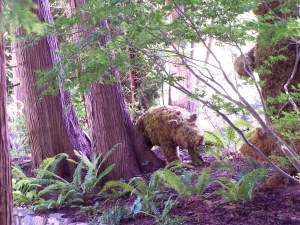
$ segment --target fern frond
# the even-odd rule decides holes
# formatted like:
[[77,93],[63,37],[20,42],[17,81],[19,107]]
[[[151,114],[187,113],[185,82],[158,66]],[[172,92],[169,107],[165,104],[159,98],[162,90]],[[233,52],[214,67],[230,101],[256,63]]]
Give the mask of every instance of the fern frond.
[[81,186],[82,182],[82,172],[83,166],[81,161],[77,166],[73,175],[73,179],[72,183],[74,186],[79,188]]
[[37,178],[49,177],[55,178],[65,183],[69,183],[69,182],[58,175],[57,175],[54,173],[50,171],[37,169],[35,171],[37,174]]
[[52,194],[57,192],[58,190],[61,191],[66,188],[66,185],[59,183],[55,183],[53,184],[52,184],[46,187],[40,191],[39,190],[38,195],[39,197],[45,194]]
[[42,162],[38,169],[39,170],[47,170],[53,173],[56,171],[57,166],[63,159],[68,158],[68,155],[65,153],[61,153],[51,158],[47,158],[44,160]]
[[24,179],[27,178],[26,174],[24,173],[22,169],[19,165],[14,165],[16,166],[12,166],[12,176],[15,178],[19,178],[17,179],[22,178]]
[[177,161],[174,161],[166,165],[165,169],[167,169],[173,171],[173,172],[181,169],[193,169],[194,167],[194,166],[187,164],[182,164],[180,160],[175,160]]
[[129,185],[131,185],[133,187],[139,192],[144,195],[146,195],[148,190],[148,186],[144,180],[143,178],[139,177],[135,177],[133,178],[129,181]]
[[186,187],[185,185],[178,175],[177,176],[174,172],[164,169],[162,169],[157,171],[156,170],[155,175],[157,175],[162,181],[163,185],[167,186],[173,189],[175,189],[176,192],[181,195],[185,193],[186,189]]
[[224,148],[225,146],[225,141],[220,132],[216,130],[212,130],[214,131],[206,131],[204,132],[205,136],[205,138],[206,142],[210,142],[212,145],[220,148]]
[[105,170],[98,175],[97,179],[94,179],[94,181],[91,186],[91,188],[94,188],[99,181],[111,172],[115,165],[114,163],[113,165],[111,165],[105,169]]
[[50,179],[44,178],[33,178],[33,181],[30,182],[33,184],[37,184],[43,186],[48,186],[50,185],[59,183],[60,184],[65,185],[66,183],[59,180],[48,178]]
[[125,191],[130,192],[136,195],[137,196],[142,196],[142,193],[141,193],[132,186],[124,182],[118,181],[110,181],[106,182],[101,190],[98,195],[100,195],[106,191],[113,188],[119,188]]
[[210,168],[203,168],[199,174],[197,184],[196,182],[197,193],[195,194],[199,195],[202,195],[206,189],[210,182]]
[[93,165],[86,155],[83,154],[75,150],[74,149],[74,153],[80,160],[82,162],[88,167],[91,168],[89,167],[93,167]]
[[106,155],[100,163],[98,167],[99,170],[102,166],[111,155],[115,150],[116,152],[116,150],[121,144],[122,143],[118,143],[114,145]]

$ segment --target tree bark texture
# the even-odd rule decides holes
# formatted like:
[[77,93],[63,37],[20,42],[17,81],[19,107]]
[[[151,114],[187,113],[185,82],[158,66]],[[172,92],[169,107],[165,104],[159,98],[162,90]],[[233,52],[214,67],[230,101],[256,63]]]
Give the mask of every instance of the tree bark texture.
[[[135,127],[127,110],[124,99],[120,82],[113,84],[93,84],[90,93],[86,97],[86,107],[90,132],[92,135],[92,147],[95,152],[105,155],[115,144],[119,143],[121,144],[111,157],[106,161],[106,166],[113,164],[115,164],[114,170],[112,172],[108,177],[110,179],[117,179],[121,178],[128,179],[133,177],[141,172],[151,168],[156,169],[160,167],[162,163],[149,148],[144,144],[142,139]],[[102,36],[100,42],[101,47],[111,40],[108,36]],[[101,21],[99,26],[109,28],[108,21]],[[116,78],[119,78],[119,72],[113,69],[112,72]]]
[[[163,163],[144,143],[143,139],[137,131],[133,123],[126,107],[120,82],[113,84],[105,84],[95,83],[91,85],[90,92],[85,97],[86,107],[88,122],[92,143],[92,152],[101,153],[104,157],[114,145],[120,143],[116,151],[109,158],[104,165],[104,167],[115,164],[113,171],[108,175],[107,179],[118,179],[120,178],[129,179],[143,171],[149,171],[161,167]],[[69,0],[69,2],[71,7],[77,7],[86,1]],[[100,46],[104,45],[111,40],[109,36],[104,36],[100,38]],[[109,28],[108,20],[100,21],[98,25],[107,28]],[[110,72],[117,78],[119,79],[119,72],[113,69]],[[114,58],[112,53],[112,60]]]
[[[23,41],[16,41],[15,46],[16,62],[17,66],[16,71],[22,84],[23,96],[29,139],[31,150],[33,167],[36,169],[45,158],[52,157],[59,153],[65,152],[72,157],[74,155],[72,143],[69,137],[65,119],[64,118],[65,114],[62,102],[62,97],[60,93],[57,96],[43,95],[42,92],[44,88],[39,88],[35,86],[38,76],[35,71],[38,70],[45,70],[51,68],[53,65],[53,61],[51,53],[54,51],[49,43],[47,38],[44,38],[34,44],[25,46]],[[73,167],[65,162],[59,168],[59,174],[65,176],[71,175]],[[16,31],[17,36],[22,36],[23,32],[20,29]],[[39,18],[42,20],[41,9],[38,9]],[[35,1],[40,7],[39,1],[35,0]]]
[[[6,83],[5,66],[5,62],[4,47],[5,45],[3,32],[0,37],[0,97],[0,225],[12,225],[12,198],[11,175],[11,170],[9,150],[8,136],[7,117],[6,107],[7,103],[7,90]],[[0,10],[1,12],[2,6],[0,1]]]
[[[63,117],[66,125],[67,131],[72,147],[78,151],[89,155],[91,151],[91,147],[81,127],[80,126],[79,121],[74,108],[71,95],[69,91],[64,90],[64,82],[63,80],[64,72],[65,71],[61,70],[59,76],[60,83],[59,81],[60,88],[59,86],[62,107],[64,116]],[[38,12],[40,20],[53,24],[54,22],[50,9],[49,0],[35,0],[38,4]],[[56,53],[59,49],[59,44],[57,36],[52,35],[45,37],[50,47],[50,51],[51,59],[53,65],[60,61],[60,57]]]

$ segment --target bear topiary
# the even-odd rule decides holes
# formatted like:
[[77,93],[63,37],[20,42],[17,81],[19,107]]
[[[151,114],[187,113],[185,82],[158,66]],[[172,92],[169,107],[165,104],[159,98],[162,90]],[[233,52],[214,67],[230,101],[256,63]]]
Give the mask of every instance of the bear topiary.
[[[275,154],[279,156],[283,156],[282,152],[277,145],[274,140],[272,140],[262,128],[256,128],[255,132],[249,140],[249,142],[258,148],[264,155],[269,156]],[[264,161],[245,143],[243,143],[239,150],[243,155],[252,157],[253,158],[262,163]]]
[[160,146],[163,154],[168,162],[171,162],[179,159],[176,148],[178,146],[182,148],[187,149],[190,156],[194,165],[199,165],[203,163],[203,159],[201,157],[197,152],[198,147],[204,146],[204,135],[202,131],[200,131],[195,122],[197,118],[197,114],[193,114],[186,110],[175,106],[160,106],[158,107],[154,107],[150,109],[139,118],[136,123],[137,128],[143,137],[147,145],[151,147],[156,146]]
[[[289,102],[283,103],[269,103],[267,98],[277,98],[284,90],[284,86],[293,73],[294,76],[290,84],[289,89],[291,89],[291,85],[296,85],[300,83],[300,62],[295,69],[297,57],[297,44],[294,43],[294,38],[286,38],[276,42],[269,41],[272,39],[272,34],[267,34],[263,33],[258,35],[256,45],[247,53],[236,58],[234,62],[234,68],[239,75],[246,78],[254,69],[263,67],[269,71],[269,74],[260,73],[259,78],[262,82],[261,93],[268,109],[272,106],[272,111],[266,118],[266,122],[271,126],[275,128],[274,123],[271,119],[271,116],[282,117],[283,112],[290,112],[293,110],[293,106]],[[263,1],[254,12],[257,16],[259,21],[271,24],[282,19],[294,18],[295,16],[292,12],[287,13],[281,8],[282,6],[291,7],[286,1],[277,1],[270,0],[266,1]],[[271,141],[262,130],[257,130],[256,134],[251,138],[255,143],[260,145],[264,150],[269,149]],[[282,137],[291,146],[300,154],[300,140],[289,141]],[[244,155],[252,155],[255,153],[250,153],[252,150],[244,145],[241,150]],[[273,63],[267,63],[271,57],[280,57],[285,56],[281,59]],[[295,126],[292,131],[296,135],[299,131],[299,127]],[[277,15],[271,19],[268,17],[264,18],[263,16],[270,14]],[[300,108],[300,101],[294,103]],[[277,149],[275,152],[282,152]],[[274,145],[272,152],[276,148]],[[269,151],[266,155],[270,156]],[[266,146],[263,145],[264,142]]]

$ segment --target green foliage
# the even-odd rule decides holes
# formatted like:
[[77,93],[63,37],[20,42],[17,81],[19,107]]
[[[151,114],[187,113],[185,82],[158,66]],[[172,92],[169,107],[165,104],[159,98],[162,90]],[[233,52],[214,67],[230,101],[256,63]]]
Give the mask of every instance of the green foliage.
[[[223,153],[225,149],[232,149],[236,150],[240,147],[243,142],[242,138],[238,135],[238,134],[231,126],[227,125],[222,129],[222,131],[215,130],[209,131],[205,131],[204,136],[205,134],[206,150],[206,154],[214,156],[218,161],[221,161],[226,159],[226,157]],[[240,119],[233,121],[233,124],[237,127],[244,132],[245,137],[248,138],[252,136],[252,135],[255,131],[250,123],[250,122]]]
[[[32,210],[57,209],[77,203],[83,203],[85,200],[94,196],[95,190],[97,186],[106,175],[110,173],[114,165],[109,166],[100,172],[100,168],[102,168],[103,164],[116,149],[118,145],[115,145],[103,159],[101,159],[101,155],[97,156],[94,154],[91,158],[91,160],[81,153],[74,151],[76,156],[79,158],[79,162],[69,159],[67,155],[63,153],[59,154],[52,158],[48,158],[43,161],[38,169],[35,170],[36,174],[36,177],[27,177],[23,171],[18,167],[13,167],[14,182],[14,200],[15,204],[32,204]],[[71,162],[75,163],[77,166],[71,182],[64,179],[55,173],[56,170],[59,163],[66,158]]]
[[[87,27],[93,27],[93,32],[86,34],[87,38],[79,40],[75,43],[70,43],[66,41],[61,47],[62,57],[61,64],[54,68],[52,72],[42,75],[41,82],[49,81],[50,84],[55,81],[55,77],[58,73],[60,68],[64,68],[67,84],[69,86],[80,84],[81,88],[87,88],[89,83],[96,81],[103,82],[110,82],[107,80],[103,80],[103,74],[109,74],[110,67],[118,68],[121,74],[126,74],[134,68],[140,71],[144,74],[152,73],[160,83],[164,80],[174,83],[175,78],[166,74],[163,68],[159,67],[156,63],[164,65],[168,60],[178,62],[180,58],[167,50],[172,44],[189,43],[201,43],[201,40],[211,37],[222,42],[234,45],[239,44],[245,44],[246,41],[255,39],[252,34],[247,33],[248,30],[253,30],[253,24],[249,25],[236,17],[255,8],[258,3],[249,0],[223,1],[217,3],[213,1],[186,1],[176,0],[166,4],[162,1],[151,2],[147,1],[142,2],[138,1],[118,1],[118,3],[113,3],[109,0],[101,1],[97,0],[93,0],[76,9],[81,12],[85,11],[90,15],[82,19],[78,14],[74,14],[71,18],[59,18],[56,22],[56,31],[63,34],[69,32],[76,23]],[[168,20],[169,13],[174,10],[176,5],[184,5],[186,9],[185,12],[191,23],[182,17],[179,17],[173,21]],[[96,48],[90,48],[90,46],[98,42],[101,35],[110,35],[112,41],[104,46],[99,46]],[[109,18],[110,24],[110,30],[103,28],[98,28],[94,26],[95,21],[101,21]],[[138,53],[138,56],[133,59],[129,57],[128,46]],[[71,80],[75,71],[79,72],[81,76]],[[115,59],[110,61],[110,50],[114,51]],[[182,50],[183,56],[187,55],[188,51]],[[140,96],[144,95],[147,91],[143,90]],[[196,31],[192,26],[197,23]],[[77,55],[77,59],[75,61],[73,55]],[[232,110],[238,109],[231,105]],[[163,37],[166,33],[167,37]]]
[[166,165],[165,169],[175,172],[176,171],[178,171],[186,169],[192,169],[195,167],[189,164],[182,164],[180,160],[176,160],[176,161],[171,162]]
[[[119,225],[121,221],[128,218],[128,211],[126,208],[116,205],[117,206],[113,206],[107,209],[103,212],[102,211],[102,216],[99,218],[95,219],[97,224],[100,223],[100,224],[115,225]],[[92,224],[94,224],[93,221]]]
[[34,2],[30,0],[21,0],[23,1],[15,0],[2,0],[3,7],[3,11],[1,12],[0,13],[0,33],[4,30],[9,31],[11,35],[14,35],[14,32],[16,28],[20,28],[21,27],[27,32],[32,32],[41,34],[43,31],[46,25],[44,25],[40,22],[38,20],[37,16],[33,13],[32,9],[36,9],[36,4],[32,3]]
[[[78,214],[84,214],[82,215],[92,216],[97,215],[101,213],[101,212],[100,208],[99,210],[100,204],[98,200],[94,205],[90,206],[91,205],[87,206],[80,206],[80,210]],[[105,200],[102,204],[106,202]]]
[[12,167],[12,173],[13,177],[12,181],[13,191],[13,196],[14,204],[18,205],[27,204],[32,204],[40,201],[41,199],[38,194],[38,190],[36,189],[40,187],[41,186],[35,183],[34,182],[34,178],[29,177],[25,174],[20,166],[16,165],[17,166]]
[[177,225],[186,224],[183,222],[185,222],[187,218],[179,216],[170,216],[169,213],[173,206],[177,204],[177,198],[176,200],[172,200],[172,196],[173,198],[172,194],[168,199],[168,200],[164,202],[164,206],[162,212],[154,218],[156,219],[155,222],[159,225]]
[[223,200],[226,201],[240,201],[246,202],[252,199],[254,190],[255,190],[259,181],[264,178],[268,176],[268,170],[264,169],[256,169],[251,172],[246,174],[240,179],[238,181],[226,177],[222,177],[218,178],[219,179],[214,182],[216,182],[222,186],[221,190],[214,191],[214,195],[215,194],[222,196]]
[[[148,184],[142,178],[138,177],[133,178],[127,183],[119,181],[110,181],[106,182],[99,195],[111,198],[112,194],[108,194],[108,190],[112,192],[114,197],[121,197],[124,193],[129,192],[137,197],[131,207],[131,212],[135,215],[142,212],[156,217],[158,223],[163,224],[162,221],[174,221],[167,215],[176,202],[172,200],[173,196],[171,195],[168,200],[164,201],[165,196],[160,188],[161,186],[174,189],[179,195],[202,195],[207,187],[210,183],[210,172],[209,168],[204,168],[198,175],[188,176],[188,172],[180,176],[177,175],[173,172],[167,169],[161,169],[153,173]],[[164,203],[164,207],[161,212],[158,207]]]
[[87,123],[87,118],[85,109],[83,96],[81,94],[78,90],[78,87],[75,87],[70,90],[70,91],[72,95],[72,102],[75,108],[77,117],[78,117],[79,122],[81,127],[86,131],[88,130]]
[[[278,114],[273,114],[279,110],[272,106],[270,106],[269,109],[269,114],[272,120],[275,124],[276,129],[279,133],[285,137],[290,140],[300,140],[300,119],[299,115],[300,115],[299,109],[293,109],[288,112],[283,110]],[[290,104],[287,96],[285,93],[281,93],[278,97],[274,98],[268,98],[268,103],[273,104]],[[290,93],[290,95],[292,99],[295,103],[299,103],[300,101],[300,85],[299,83],[296,87],[292,86]]]
[[14,112],[8,114],[9,137],[10,143],[10,152],[11,156],[16,157],[24,158],[24,157],[29,155],[30,154],[30,150],[29,141],[26,123],[23,104],[15,98],[16,97],[11,96],[11,100],[8,105],[8,112]]

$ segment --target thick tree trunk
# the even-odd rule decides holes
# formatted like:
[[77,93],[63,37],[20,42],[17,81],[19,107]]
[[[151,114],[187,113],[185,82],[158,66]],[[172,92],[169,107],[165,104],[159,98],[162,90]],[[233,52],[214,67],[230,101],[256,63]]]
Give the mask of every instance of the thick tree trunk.
[[[161,167],[163,163],[144,143],[142,138],[136,129],[132,121],[125,105],[124,97],[122,91],[120,82],[113,84],[103,84],[95,83],[91,85],[90,92],[85,98],[88,121],[92,142],[92,150],[105,156],[112,147],[120,142],[120,145],[117,149],[106,162],[104,166],[115,164],[114,170],[108,175],[108,179],[117,179],[121,178],[128,179],[139,174],[143,171],[149,171]],[[75,7],[79,6],[84,2],[80,0],[70,0],[70,6]],[[104,45],[111,40],[108,36],[103,36],[100,41],[100,45]],[[98,26],[109,28],[107,21],[101,21]],[[114,77],[119,78],[119,74],[118,71],[113,71]]]
[[[7,116],[6,110],[7,98],[6,94],[7,89],[6,84],[5,65],[4,46],[4,35],[0,34],[1,35],[0,42],[0,225],[12,225],[12,196],[10,164],[9,148],[8,139]],[[2,7],[0,2],[0,12]]]
[[[88,118],[88,122],[93,145],[92,147],[93,151],[106,155],[109,150],[117,143],[121,144],[113,155],[106,161],[106,166],[113,164],[115,164],[115,168],[108,177],[110,179],[116,179],[123,178],[128,179],[136,175],[140,174],[141,171],[156,169],[160,167],[162,163],[144,143],[141,137],[136,130],[126,107],[120,83],[119,82],[115,84],[93,84],[90,91],[90,94],[86,96],[86,107]],[[100,41],[102,46],[111,40],[108,36],[102,36]],[[107,21],[101,21],[99,26],[109,28]],[[114,77],[119,78],[119,74],[118,71],[113,71]]]
[[[22,85],[24,106],[27,126],[32,158],[33,167],[36,169],[45,158],[52,157],[59,153],[64,152],[72,156],[73,152],[72,146],[68,136],[64,121],[60,95],[54,96],[42,94],[42,89],[35,86],[38,76],[35,71],[48,69],[52,67],[52,63],[50,54],[50,50],[46,38],[44,38],[33,45],[22,48],[23,42],[18,40],[15,44],[16,59],[17,66],[16,71],[20,78]],[[66,173],[70,173],[70,169],[67,165],[64,168]],[[22,35],[19,29],[18,35]]]
[[[69,91],[64,90],[63,71],[62,69],[59,76],[60,82],[59,81],[60,88],[59,86],[62,107],[64,115],[63,117],[66,125],[68,135],[73,148],[74,149],[83,153],[89,155],[91,151],[91,147],[81,127],[80,126],[79,121],[74,108],[71,95]],[[39,6],[39,16],[41,21],[45,21],[51,24],[55,23],[51,14],[49,2],[48,0],[35,0]],[[51,60],[54,65],[60,61],[60,57],[56,53],[59,49],[58,37],[51,35],[53,36],[47,36],[47,41],[50,47]]]
[[[42,95],[43,88],[38,88],[35,86],[38,76],[35,71],[38,70],[45,70],[50,68],[59,60],[54,53],[58,46],[56,37],[46,37],[32,45],[24,47],[24,41],[16,41],[15,46],[16,62],[17,66],[16,71],[22,84],[24,105],[30,145],[31,149],[33,166],[38,167],[43,160],[48,157],[52,157],[57,154],[62,152],[66,153],[72,157],[74,154],[72,149],[80,150],[84,152],[89,150],[85,148],[81,148],[82,140],[78,137],[84,137],[76,133],[80,128],[73,108],[67,110],[67,103],[65,102],[70,100],[70,95],[62,91],[56,96]],[[34,0],[38,5],[38,15],[41,21],[51,21],[51,17],[49,6],[47,0]],[[72,172],[73,167],[65,162],[60,168],[59,173],[64,176],[68,176]],[[21,30],[17,30],[17,35],[22,36],[23,34]]]

